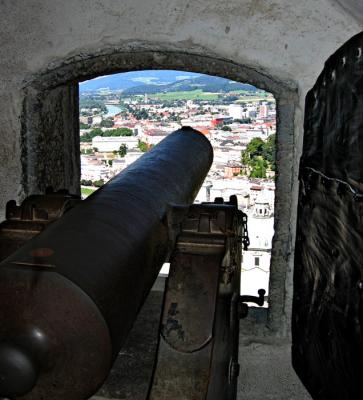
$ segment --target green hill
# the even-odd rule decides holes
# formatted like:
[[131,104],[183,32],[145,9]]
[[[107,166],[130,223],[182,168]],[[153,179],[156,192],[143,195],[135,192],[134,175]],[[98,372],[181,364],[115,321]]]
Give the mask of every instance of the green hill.
[[251,85],[236,82],[223,78],[204,75],[194,78],[181,80],[167,84],[145,84],[126,89],[123,91],[123,95],[132,95],[155,94],[159,93],[182,92],[201,90],[202,92],[217,93],[226,93],[243,90],[250,92],[256,92],[258,89]]

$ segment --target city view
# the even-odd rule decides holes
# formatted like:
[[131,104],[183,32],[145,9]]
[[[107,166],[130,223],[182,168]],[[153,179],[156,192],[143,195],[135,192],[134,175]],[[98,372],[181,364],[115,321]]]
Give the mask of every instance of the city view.
[[[217,197],[222,197],[227,201],[232,194],[237,195],[239,208],[247,214],[250,246],[243,254],[241,285],[241,294],[257,295],[257,289],[264,288],[268,293],[268,285],[274,220],[276,109],[275,99],[271,94],[249,85],[231,81],[227,79],[182,71],[137,71],[101,77],[80,83],[80,98],[81,186],[82,198],[86,197],[136,160],[172,132],[183,126],[190,126],[204,134],[211,142],[214,152],[214,162],[195,202],[212,201]],[[166,265],[160,273],[167,273]]]

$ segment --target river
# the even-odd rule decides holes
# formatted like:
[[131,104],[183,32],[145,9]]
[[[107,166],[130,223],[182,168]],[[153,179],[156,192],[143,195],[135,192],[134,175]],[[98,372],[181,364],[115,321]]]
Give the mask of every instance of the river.
[[107,105],[106,103],[107,112],[106,117],[112,117],[122,111],[122,108],[120,106],[112,105]]

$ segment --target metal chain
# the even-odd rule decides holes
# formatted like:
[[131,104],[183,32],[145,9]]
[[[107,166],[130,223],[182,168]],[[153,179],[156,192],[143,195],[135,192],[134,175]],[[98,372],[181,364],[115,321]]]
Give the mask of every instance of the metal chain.
[[242,224],[243,230],[242,239],[243,249],[244,251],[248,250],[248,246],[250,245],[250,240],[248,234],[248,226],[247,224],[248,218],[247,214],[246,214],[242,212]]

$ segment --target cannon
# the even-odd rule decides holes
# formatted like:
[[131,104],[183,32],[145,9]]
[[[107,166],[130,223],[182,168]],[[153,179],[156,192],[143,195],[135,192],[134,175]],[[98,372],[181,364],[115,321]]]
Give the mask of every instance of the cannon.
[[[44,222],[33,237],[0,264],[0,398],[32,400],[47,399],[85,400],[96,392],[107,376],[163,263],[170,258],[171,270],[164,302],[159,347],[153,382],[149,395],[149,399],[178,398],[178,392],[184,391],[181,376],[190,383],[189,394],[197,389],[197,394],[188,398],[234,399],[237,374],[238,316],[240,312],[239,281],[242,242],[247,245],[245,214],[238,210],[235,197],[227,205],[218,199],[216,203],[191,206],[212,163],[213,153],[210,143],[202,134],[190,128],[184,128],[171,134],[159,144],[81,203],[72,198],[60,203],[62,212],[53,220],[41,201],[27,202],[27,219],[35,218],[34,223]],[[226,379],[220,384],[220,378],[211,384],[208,377],[217,375],[220,368],[219,358],[223,359]],[[21,214],[13,202],[9,206],[8,214],[16,219]],[[16,229],[8,224],[5,230],[15,235]],[[167,380],[162,379],[166,370],[172,371]],[[222,328],[216,321],[224,321],[228,317]],[[184,361],[178,360],[178,354],[183,354]]]

